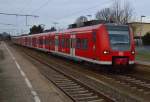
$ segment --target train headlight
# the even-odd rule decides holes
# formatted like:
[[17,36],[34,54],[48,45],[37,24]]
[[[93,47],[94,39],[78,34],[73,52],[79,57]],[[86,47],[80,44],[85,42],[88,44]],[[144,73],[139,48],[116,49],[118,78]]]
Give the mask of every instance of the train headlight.
[[109,54],[109,51],[108,50],[104,50],[103,53],[104,54]]
[[135,51],[131,51],[131,54],[134,55],[135,53]]

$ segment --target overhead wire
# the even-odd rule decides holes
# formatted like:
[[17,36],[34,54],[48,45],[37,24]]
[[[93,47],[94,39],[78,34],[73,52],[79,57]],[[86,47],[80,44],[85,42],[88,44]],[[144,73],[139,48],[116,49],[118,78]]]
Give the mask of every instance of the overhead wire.
[[47,0],[47,1],[37,8],[30,13],[34,13],[38,11],[47,6],[50,2],[51,1],[53,0]]
[[[97,4],[93,6],[82,10],[77,11],[72,13],[59,18],[53,19],[54,20],[60,20],[66,18],[71,17],[82,12],[90,9],[96,8],[101,5],[99,4]],[[51,0],[47,0],[47,1],[37,8],[31,12],[31,14],[37,12],[38,12],[45,7],[51,2],[49,1],[53,1]],[[100,4],[103,5],[107,3],[109,1],[110,3],[110,0],[108,0],[103,3]]]
[[31,2],[29,3],[27,2],[25,6],[18,12],[22,12],[21,13],[25,10],[25,8],[30,6],[33,1],[34,0],[28,0]]
[[[108,0],[100,4],[97,4],[91,7],[77,11],[69,14],[62,17],[59,17],[52,20],[58,20],[56,21],[60,20],[59,21],[65,18],[68,18],[76,15],[77,14],[82,13],[80,12],[86,11],[99,7],[100,5],[104,5],[105,4],[109,1],[110,3],[110,0]],[[31,11],[31,14],[37,12],[38,12],[45,7],[51,2],[49,1],[53,1],[51,0],[47,0],[47,1],[37,8],[35,10]]]
[[0,21],[0,25],[5,25],[16,26],[14,24],[2,23]]
[[[51,0],[48,0],[40,6],[34,10],[30,12],[30,14],[34,13],[38,11],[44,7],[46,7],[49,3]],[[33,1],[34,0],[32,0],[32,1]],[[27,25],[26,24],[26,26],[27,26]]]
[[[81,13],[82,12],[91,10],[100,6],[100,4],[95,4],[97,5],[94,5],[85,9],[80,10],[69,14],[62,17],[56,18],[52,20],[55,20],[60,21],[64,19],[69,18],[76,15],[77,14]],[[103,5],[108,4],[112,1],[110,0],[106,0],[108,1],[103,1],[105,2],[101,3],[102,6],[100,7],[103,7]],[[62,22],[64,22],[63,20]]]

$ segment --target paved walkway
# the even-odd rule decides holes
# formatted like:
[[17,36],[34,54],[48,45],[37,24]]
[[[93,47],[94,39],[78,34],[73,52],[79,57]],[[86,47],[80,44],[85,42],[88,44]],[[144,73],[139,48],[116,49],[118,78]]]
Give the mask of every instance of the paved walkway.
[[137,64],[146,65],[146,66],[150,66],[150,60],[149,62],[147,61],[138,61],[140,60],[136,61]]
[[12,59],[12,58],[6,49],[6,48],[3,43],[2,45],[1,43],[0,48],[0,102],[34,102],[34,100],[31,95],[30,90],[25,83],[24,79],[23,78],[20,74],[18,69],[17,68],[17,67]]
[[51,83],[45,79],[37,69],[37,67],[30,62],[17,52],[16,50],[9,46],[4,43],[0,44],[0,102],[71,102],[71,100],[66,96],[58,89]]

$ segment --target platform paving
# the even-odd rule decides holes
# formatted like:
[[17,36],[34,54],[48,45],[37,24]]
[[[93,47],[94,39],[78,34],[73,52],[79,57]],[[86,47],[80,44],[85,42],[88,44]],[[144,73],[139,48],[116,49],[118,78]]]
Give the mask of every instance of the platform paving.
[[16,50],[8,44],[3,42],[3,43],[0,44],[0,102],[72,102],[69,98],[51,83],[39,72],[38,68],[27,59],[21,54],[16,51],[18,50]]
[[150,66],[150,61],[145,61],[137,60],[136,63],[139,64],[143,65]]

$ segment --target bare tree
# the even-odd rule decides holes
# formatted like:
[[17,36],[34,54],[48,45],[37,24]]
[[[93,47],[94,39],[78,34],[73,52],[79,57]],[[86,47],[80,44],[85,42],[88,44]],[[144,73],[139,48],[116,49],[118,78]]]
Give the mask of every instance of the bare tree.
[[119,0],[114,0],[112,4],[113,5],[109,7],[111,8],[105,8],[100,11],[97,12],[96,17],[97,19],[109,21],[111,20],[115,22],[116,23],[121,24],[125,24],[129,22],[133,15],[133,11],[132,7],[128,1],[127,1],[123,3],[125,5],[122,5],[121,1]]
[[120,23],[122,15],[123,15],[123,11],[121,7],[121,1],[119,0],[114,0],[112,6],[112,16],[113,20],[117,23]]
[[125,2],[124,5],[124,10],[123,8],[124,12],[123,10],[123,16],[122,23],[126,23],[130,21],[132,19],[133,13],[133,9],[130,3],[129,2]]
[[81,16],[77,18],[75,22],[77,25],[79,27],[83,25],[83,21],[84,22],[88,21],[87,17],[83,16]]
[[106,8],[102,9],[102,10],[97,12],[96,15],[96,19],[101,20],[109,21],[111,16],[111,12],[110,8]]

